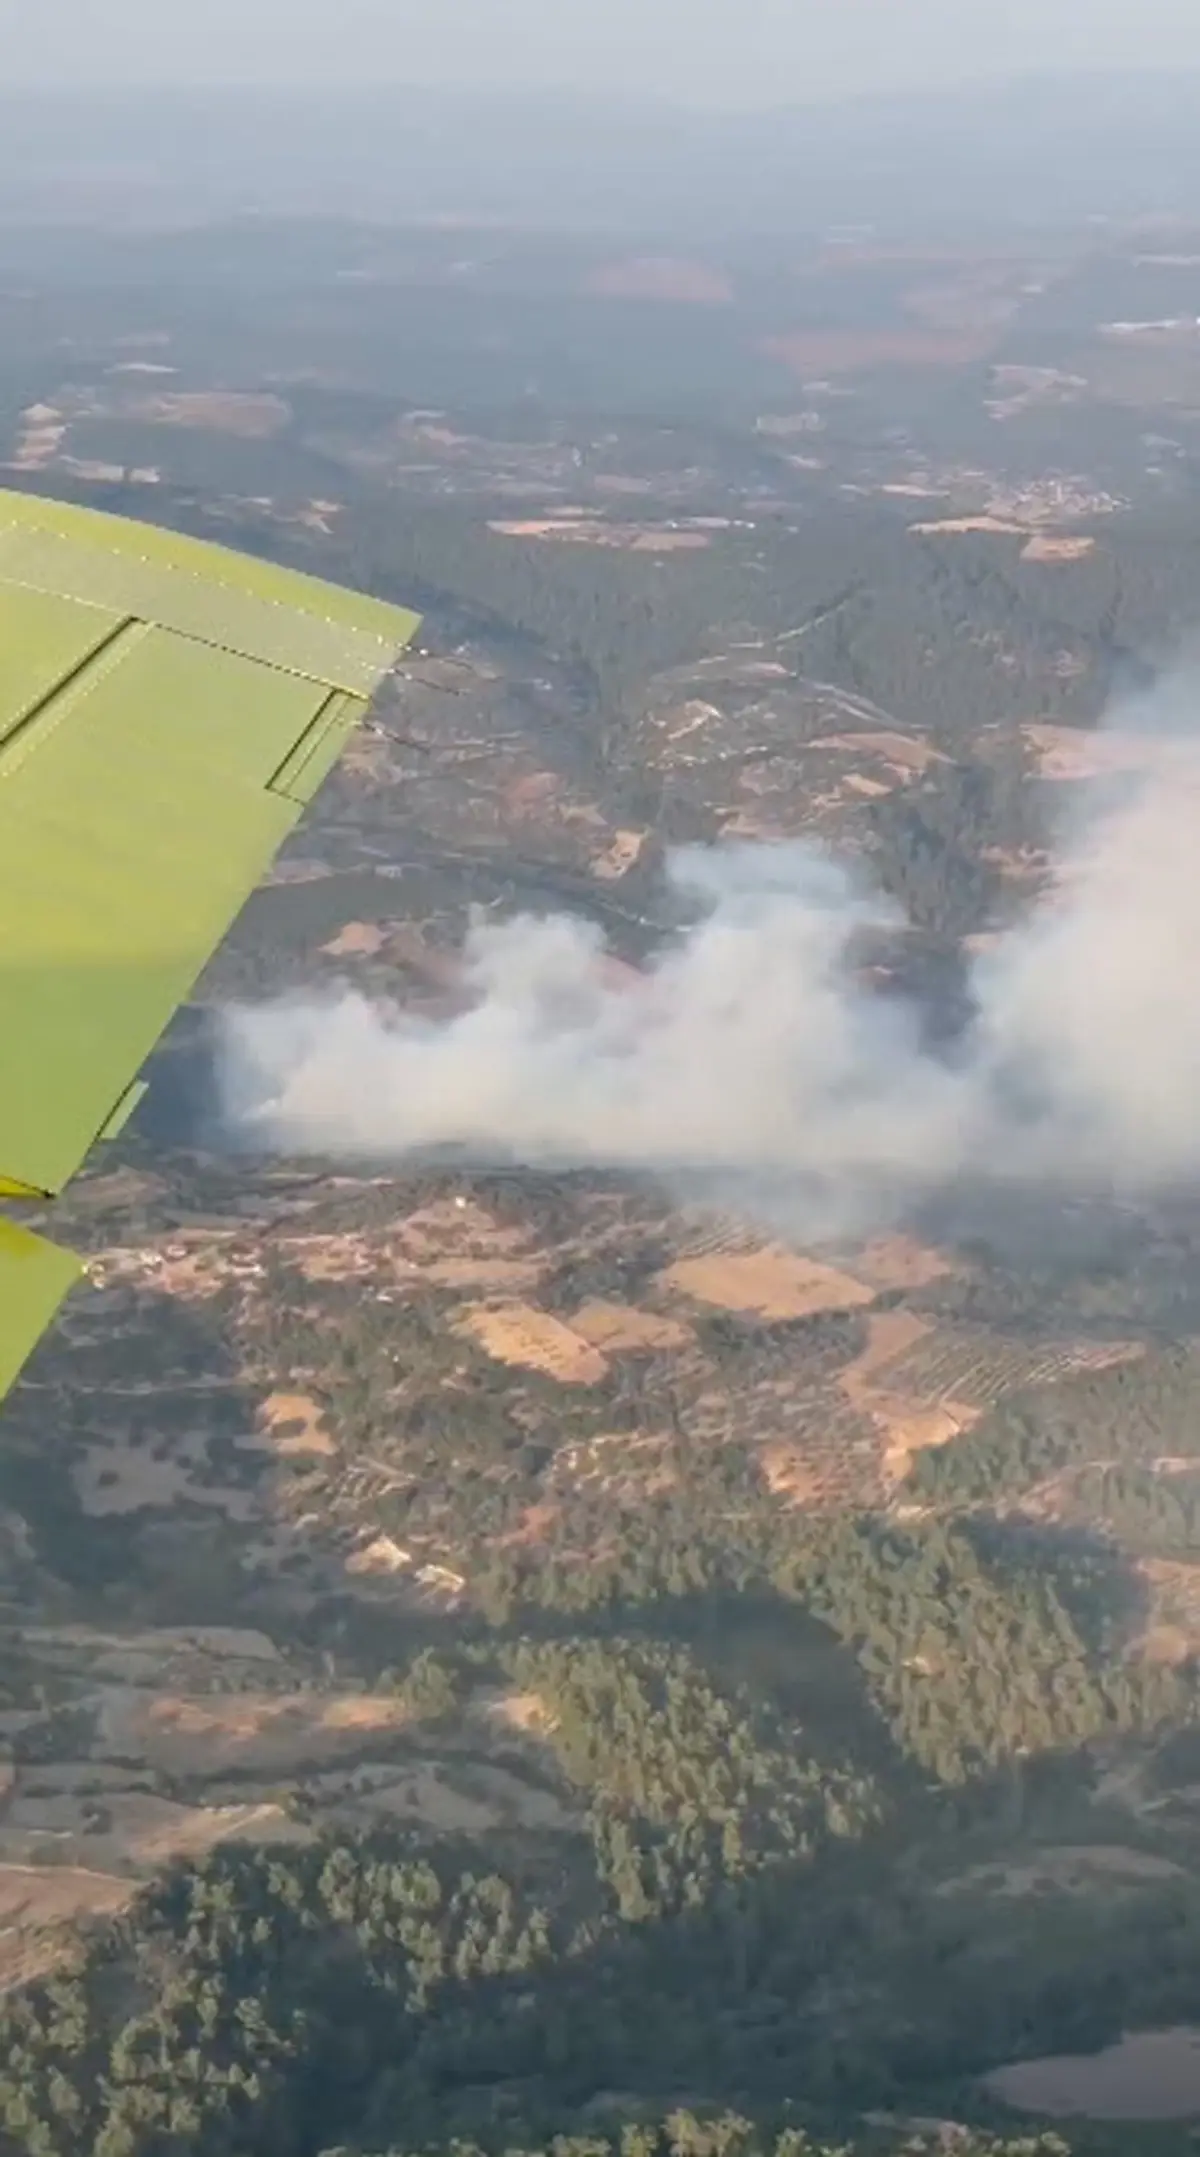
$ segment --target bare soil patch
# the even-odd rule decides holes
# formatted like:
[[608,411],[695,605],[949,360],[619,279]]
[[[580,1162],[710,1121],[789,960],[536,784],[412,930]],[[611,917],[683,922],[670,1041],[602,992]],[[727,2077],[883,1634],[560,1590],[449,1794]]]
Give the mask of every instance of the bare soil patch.
[[1071,562],[1085,557],[1093,551],[1096,543],[1093,536],[1056,536],[1038,532],[1029,540],[1021,552],[1021,559],[1035,562],[1052,563]]
[[858,752],[878,757],[903,776],[922,775],[931,763],[946,760],[923,736],[915,737],[885,730],[848,733],[818,739],[812,742],[811,748]]
[[0,1992],[31,1982],[50,1971],[74,1947],[73,1927],[82,1920],[113,1915],[127,1907],[137,1892],[138,1882],[87,1869],[64,1866],[0,1865]]
[[12,468],[19,470],[37,470],[53,462],[67,434],[66,422],[58,408],[42,403],[37,403],[23,411],[15,448]]
[[516,1259],[480,1255],[440,1260],[422,1268],[423,1278],[439,1286],[496,1293],[517,1293],[534,1289],[545,1271],[544,1264],[536,1258]]
[[388,1535],[380,1535],[351,1555],[346,1562],[346,1571],[355,1577],[390,1576],[403,1570],[411,1563],[410,1554],[404,1550]]
[[295,1264],[307,1279],[314,1281],[345,1281],[360,1277],[372,1269],[372,1255],[363,1236],[355,1234],[315,1234],[281,1240],[280,1247]]
[[99,1755],[106,1751],[123,1759],[138,1758],[169,1773],[209,1777],[231,1769],[261,1769],[269,1774],[295,1770],[321,1758],[352,1750],[366,1738],[400,1731],[410,1720],[406,1707],[396,1699],[373,1695],[245,1694],[234,1696],[146,1696],[125,1692],[109,1696],[102,1702]]
[[34,1787],[28,1796],[19,1789],[0,1826],[0,1853],[4,1860],[32,1862],[45,1857],[47,1843],[52,1845],[60,1866],[65,1859],[101,1871],[153,1873],[175,1857],[199,1858],[225,1841],[308,1839],[275,1803],[242,1803],[218,1806],[188,1806],[143,1790],[104,1790],[98,1797],[80,1792],[45,1795],[33,1770],[25,1778]]
[[712,546],[711,537],[707,531],[673,529],[660,525],[611,521],[601,518],[558,517],[551,519],[511,519],[489,520],[488,529],[500,536],[564,545],[590,546],[631,551],[670,553],[682,551],[702,551]]
[[282,1457],[307,1454],[329,1456],[336,1452],[335,1442],[324,1425],[324,1414],[319,1404],[306,1395],[274,1393],[263,1403],[259,1413],[260,1426],[273,1451]]
[[334,957],[374,957],[381,951],[388,939],[388,928],[378,923],[350,922],[331,941],[320,947],[324,955]]
[[1193,1653],[1194,1643],[1192,1636],[1181,1626],[1166,1624],[1149,1627],[1136,1644],[1139,1653],[1144,1661],[1177,1668],[1187,1662]]
[[952,1274],[956,1271],[955,1263],[947,1254],[910,1236],[896,1234],[873,1239],[855,1259],[854,1263],[866,1281],[880,1291],[916,1291]]
[[508,1256],[528,1246],[528,1233],[519,1226],[503,1226],[482,1206],[466,1197],[434,1201],[408,1215],[399,1226],[404,1248],[421,1264],[438,1257],[457,1257],[466,1252],[489,1256]]
[[851,1395],[870,1390],[884,1369],[932,1330],[932,1322],[920,1314],[900,1309],[872,1314],[868,1321],[868,1341],[861,1353],[841,1374],[841,1384]]
[[824,1311],[845,1311],[872,1303],[875,1291],[838,1269],[778,1247],[766,1246],[747,1252],[696,1256],[679,1260],[658,1277],[661,1285],[698,1301],[732,1311],[751,1313],[772,1321],[799,1319]]
[[154,423],[222,432],[244,439],[263,439],[278,434],[291,420],[290,408],[282,399],[268,394],[212,392],[180,392],[162,394],[139,400],[134,408],[135,417]]
[[865,371],[886,366],[947,367],[971,364],[985,358],[998,340],[999,326],[975,330],[939,331],[898,326],[873,330],[800,330],[766,341],[764,351],[808,377]]
[[976,515],[916,522],[909,526],[910,533],[920,536],[937,536],[960,535],[978,532],[1020,536],[1028,533],[1028,525],[986,513]]
[[719,305],[733,304],[734,292],[729,280],[712,266],[695,260],[670,256],[636,256],[608,263],[589,275],[583,289],[593,296],[607,298],[655,300],[680,304]]
[[1200,1564],[1147,1557],[1137,1562],[1137,1570],[1147,1587],[1151,1604],[1150,1622],[1138,1643],[1138,1650],[1145,1659],[1176,1665],[1186,1662],[1196,1651],[1200,1638]]
[[818,1502],[825,1492],[827,1478],[822,1473],[820,1467],[802,1447],[784,1442],[773,1442],[760,1448],[758,1458],[764,1478],[773,1495],[785,1499],[798,1508]]
[[682,1348],[694,1338],[691,1328],[678,1319],[657,1314],[629,1305],[603,1301],[593,1301],[582,1306],[569,1320],[571,1330],[596,1349],[609,1354],[667,1352]]
[[546,1259],[529,1249],[529,1239],[522,1229],[502,1229],[478,1209],[465,1204],[460,1213],[451,1201],[444,1209],[429,1208],[381,1234],[310,1235],[281,1239],[280,1246],[310,1280],[345,1281],[370,1277],[404,1286],[427,1284],[466,1290],[517,1293],[534,1288],[545,1271]]
[[638,864],[650,834],[642,830],[621,829],[616,831],[608,845],[591,859],[590,873],[602,881],[617,881]]
[[686,551],[701,551],[709,548],[712,543],[708,533],[693,530],[685,531],[673,531],[650,528],[642,528],[634,533],[630,541],[631,551],[666,553]]
[[561,1516],[561,1506],[556,1502],[546,1500],[524,1507],[514,1528],[496,1539],[496,1547],[501,1549],[528,1548],[543,1542],[554,1525]]
[[[1105,1342],[1082,1342],[1068,1345],[1060,1352],[1052,1375],[1104,1371],[1144,1359],[1148,1345],[1143,1341],[1130,1340]],[[1169,1472],[1185,1472],[1193,1466],[1191,1460],[1181,1459],[1176,1467],[1172,1462]],[[1167,1470],[1167,1460],[1159,1460],[1154,1465],[1161,1470]]]
[[474,1703],[475,1708],[493,1725],[524,1737],[544,1738],[555,1728],[555,1719],[541,1695],[535,1692],[487,1694]]
[[893,786],[883,781],[869,778],[862,774],[849,773],[843,783],[844,789],[864,797],[876,799],[881,798],[894,791]]
[[931,1322],[916,1313],[898,1310],[872,1314],[868,1321],[869,1336],[866,1348],[839,1376],[839,1385],[849,1404],[872,1419],[885,1439],[884,1472],[894,1482],[902,1481],[911,1468],[914,1453],[949,1443],[980,1418],[981,1409],[948,1397],[933,1403],[916,1399],[902,1389],[887,1386],[886,1371],[932,1330]]
[[124,1842],[130,1861],[149,1871],[157,1871],[176,1857],[198,1858],[228,1841],[296,1842],[310,1840],[310,1830],[289,1818],[281,1806],[267,1802],[189,1808],[148,1794],[114,1801],[111,1808],[114,1818],[113,1843]]
[[488,528],[499,535],[520,538],[542,539],[547,538],[578,537],[584,520],[558,517],[545,518],[533,518],[490,520]]
[[91,1869],[60,1866],[50,1867],[0,1864],[0,1925],[6,1928],[15,1924],[44,1924],[122,1907],[133,1891],[134,1884]]
[[128,1283],[183,1300],[205,1301],[219,1292],[233,1263],[230,1247],[238,1243],[237,1231],[213,1229],[197,1235],[181,1232],[163,1247],[113,1247],[95,1254],[87,1269],[94,1286],[101,1287]]
[[567,1325],[549,1313],[526,1303],[510,1303],[472,1306],[463,1312],[459,1324],[493,1359],[509,1365],[539,1370],[564,1384],[589,1385],[602,1381],[609,1367],[604,1356]]
[[983,2078],[988,2091],[1016,2109],[1060,2117],[1075,2115],[1102,2120],[1161,2120],[1190,2118],[1200,2113],[1200,2028],[1181,2026],[1166,2030],[1129,2035],[1094,2055],[1067,2055],[1022,2062],[1000,2068]]

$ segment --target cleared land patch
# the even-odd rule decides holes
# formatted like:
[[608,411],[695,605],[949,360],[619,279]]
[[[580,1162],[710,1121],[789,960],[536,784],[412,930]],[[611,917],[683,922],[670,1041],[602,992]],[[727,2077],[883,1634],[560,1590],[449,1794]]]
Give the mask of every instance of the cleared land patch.
[[846,751],[878,757],[890,771],[902,778],[923,775],[932,763],[947,761],[923,736],[910,736],[886,730],[872,730],[819,737],[810,744],[813,749]]
[[388,941],[389,928],[381,923],[349,922],[333,939],[320,947],[324,955],[334,957],[372,957],[377,955]]
[[649,836],[645,830],[618,829],[607,846],[593,857],[590,864],[591,874],[603,881],[617,881],[638,863]]
[[225,1699],[214,1696],[152,1696],[120,1691],[103,1699],[97,1754],[124,1759],[141,1758],[166,1773],[205,1777],[236,1769],[258,1769],[277,1774],[360,1746],[365,1739],[399,1732],[412,1720],[399,1699],[373,1695],[243,1694]]
[[73,1947],[72,1928],[84,1919],[116,1915],[132,1901],[139,1883],[97,1871],[60,1865],[45,1866],[0,1864],[0,1991],[7,1991],[45,1975]]
[[263,1403],[259,1413],[260,1424],[271,1449],[282,1457],[298,1455],[333,1455],[337,1448],[325,1425],[321,1406],[306,1395],[274,1393]]
[[919,1290],[956,1272],[956,1264],[946,1253],[902,1234],[874,1238],[855,1259],[856,1271],[871,1285],[882,1291],[908,1291]]
[[884,1470],[893,1481],[901,1481],[910,1470],[914,1452],[947,1444],[978,1419],[979,1412],[964,1402],[947,1397],[930,1403],[888,1383],[889,1369],[931,1332],[931,1323],[916,1313],[899,1310],[872,1314],[868,1320],[869,1338],[861,1354],[840,1375],[839,1386],[851,1406],[870,1417],[885,1436]]
[[525,1738],[544,1739],[554,1730],[556,1719],[540,1694],[533,1692],[486,1693],[473,1703],[475,1712],[500,1729],[515,1732]]
[[908,529],[917,536],[935,536],[960,535],[979,532],[1020,536],[1028,531],[1027,525],[986,513],[976,515],[915,522]]
[[605,1357],[569,1326],[551,1314],[523,1302],[468,1307],[457,1323],[497,1362],[538,1370],[564,1384],[585,1385],[599,1383],[609,1371]]
[[583,288],[593,296],[605,298],[655,300],[680,304],[717,305],[732,304],[735,295],[727,276],[708,264],[689,259],[669,256],[639,256],[614,261],[590,273]]
[[872,1303],[875,1292],[844,1272],[778,1247],[767,1246],[749,1252],[704,1255],[680,1259],[659,1276],[661,1285],[701,1302],[735,1312],[752,1313],[766,1319],[780,1322],[812,1316],[819,1312],[850,1310]]
[[1021,559],[1030,561],[1048,563],[1071,562],[1085,557],[1093,551],[1096,543],[1094,537],[1079,535],[1071,537],[1037,533],[1029,540],[1021,552]]
[[68,1791],[47,1794],[37,1769],[26,1772],[0,1826],[0,1860],[29,1863],[46,1860],[52,1849],[57,1866],[66,1862],[123,1875],[132,1870],[147,1876],[177,1857],[199,1858],[226,1841],[308,1839],[277,1803],[259,1802],[196,1806],[176,1802],[145,1790],[102,1790],[98,1796]]
[[643,1310],[634,1306],[595,1300],[582,1306],[568,1320],[571,1330],[596,1349],[608,1354],[666,1352],[685,1347],[694,1337],[690,1328],[680,1320]]
[[497,535],[535,541],[619,549],[634,552],[666,553],[707,550],[713,543],[708,532],[628,522],[620,523],[599,518],[558,517],[550,519],[489,520],[488,529]]
[[1080,2116],[1103,2120],[1164,2120],[1189,2118],[1200,2112],[1200,2028],[1181,2026],[1166,2030],[1133,2034],[1095,2054],[1054,2056],[1001,2067],[983,2078],[985,2088],[1014,2108],[1056,2117]]
[[210,430],[230,434],[242,439],[266,439],[281,432],[291,419],[290,407],[281,399],[269,394],[222,392],[174,392],[139,399],[133,407],[133,416],[152,423]]

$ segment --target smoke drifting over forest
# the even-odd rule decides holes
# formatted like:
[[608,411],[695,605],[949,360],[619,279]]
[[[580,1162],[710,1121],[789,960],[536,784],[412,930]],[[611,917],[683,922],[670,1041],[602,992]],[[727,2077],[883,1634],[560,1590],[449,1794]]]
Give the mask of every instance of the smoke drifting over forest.
[[865,981],[858,960],[863,929],[901,926],[895,911],[847,868],[810,845],[727,846],[676,853],[668,874],[697,907],[696,925],[663,946],[635,985],[614,984],[598,931],[577,919],[524,917],[473,930],[464,955],[469,1008],[439,1023],[380,1008],[352,993],[232,1009],[223,1016],[221,1067],[226,1118],[243,1142],[299,1153],[393,1160],[429,1148],[460,1147],[474,1159],[649,1171],[813,1234],[863,1225],[899,1211],[967,1175],[1121,1195],[1189,1177],[1200,1167],[1200,760],[1188,686],[1178,682],[1110,729],[1138,752],[1123,780],[1072,789],[1074,812],[1059,834],[1054,873],[1040,901],[972,964],[973,1020],[949,1049],[928,1047],[916,1012]]

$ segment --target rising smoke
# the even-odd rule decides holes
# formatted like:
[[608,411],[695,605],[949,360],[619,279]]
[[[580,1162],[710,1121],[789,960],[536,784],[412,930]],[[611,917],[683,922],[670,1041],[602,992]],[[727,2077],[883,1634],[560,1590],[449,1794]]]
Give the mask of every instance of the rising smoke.
[[913,1011],[870,987],[857,963],[863,931],[899,926],[893,910],[848,869],[810,845],[734,845],[677,852],[667,873],[699,912],[694,926],[662,947],[634,986],[614,981],[598,931],[571,916],[525,917],[473,929],[464,952],[467,1009],[441,1022],[381,1008],[350,992],[235,1008],[224,1014],[221,1066],[226,1118],[244,1142],[298,1153],[395,1160],[429,1148],[462,1148],[472,1159],[648,1171],[812,1234],[883,1220],[967,1175],[1120,1196],[1190,1178],[1200,1165],[1200,753],[1179,720],[1188,703],[1178,687],[1106,736],[1124,779],[1082,787],[1044,896],[972,966],[973,1021],[948,1051],[929,1048]]

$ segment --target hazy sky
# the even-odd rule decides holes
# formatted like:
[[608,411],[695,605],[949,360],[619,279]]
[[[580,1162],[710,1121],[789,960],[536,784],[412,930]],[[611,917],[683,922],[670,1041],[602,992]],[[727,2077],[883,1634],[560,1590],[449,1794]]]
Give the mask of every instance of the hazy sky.
[[1200,67],[1200,0],[960,0],[0,0],[0,83],[425,81],[494,86],[644,88],[702,103],[786,102],[853,91],[950,84],[968,77],[1064,67]]

